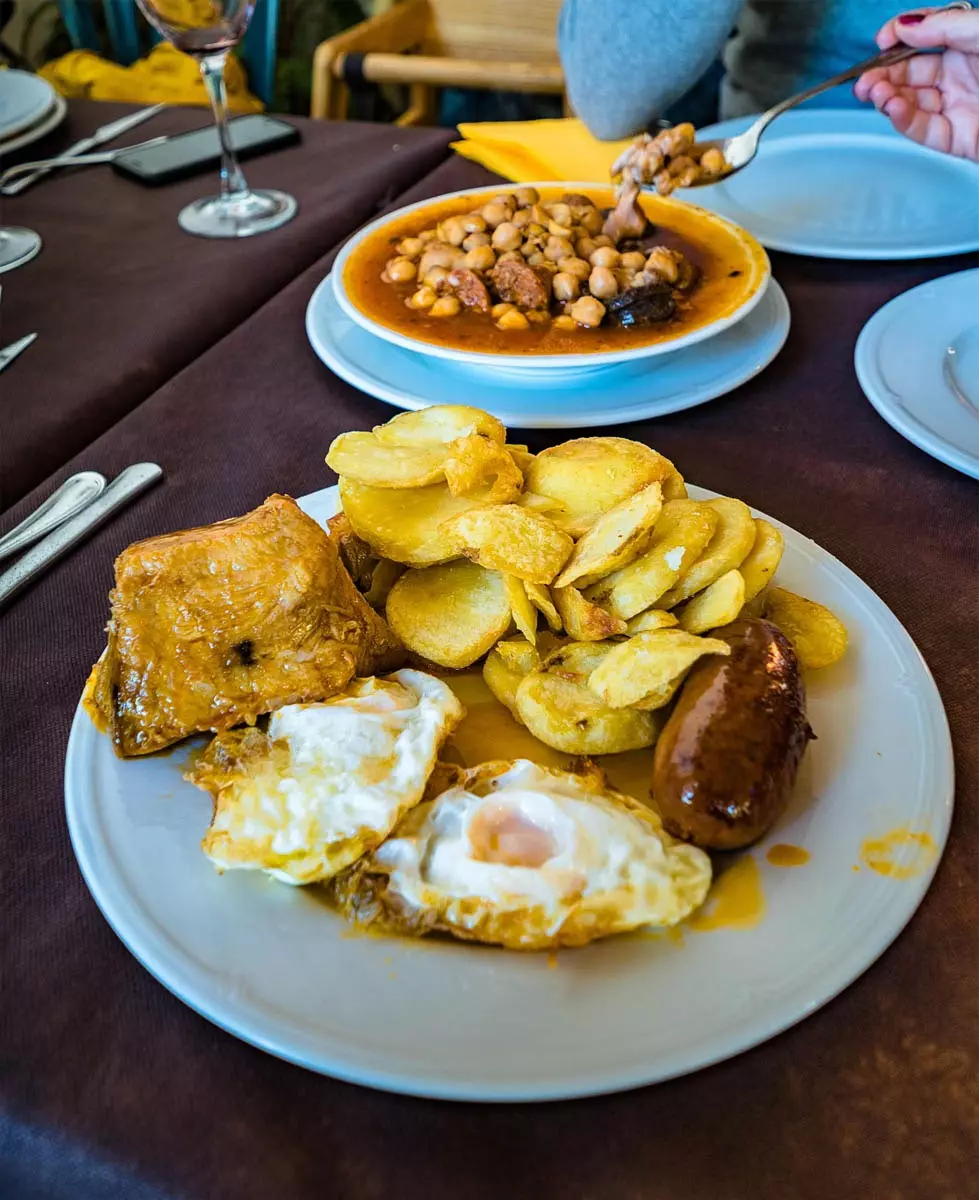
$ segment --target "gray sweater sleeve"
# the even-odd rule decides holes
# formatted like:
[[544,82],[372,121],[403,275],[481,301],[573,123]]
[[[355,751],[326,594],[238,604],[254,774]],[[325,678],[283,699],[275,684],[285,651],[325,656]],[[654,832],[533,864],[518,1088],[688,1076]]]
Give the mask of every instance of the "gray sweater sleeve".
[[595,136],[604,140],[623,138],[639,131],[696,83],[719,54],[743,4],[737,0],[564,0],[558,23],[558,44],[571,105]]

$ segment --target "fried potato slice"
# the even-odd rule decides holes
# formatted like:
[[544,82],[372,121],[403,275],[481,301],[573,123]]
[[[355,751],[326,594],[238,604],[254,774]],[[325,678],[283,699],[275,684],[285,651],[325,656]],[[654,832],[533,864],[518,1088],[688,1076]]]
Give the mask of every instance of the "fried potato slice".
[[600,606],[589,600],[575,587],[551,588],[551,595],[566,632],[575,640],[584,642],[600,640],[625,633],[626,629],[625,622],[611,614]]
[[389,558],[378,558],[376,567],[371,573],[371,585],[364,594],[364,598],[370,606],[382,612],[393,587],[405,572],[405,567],[403,563],[392,562]]
[[817,669],[831,665],[843,658],[849,641],[845,626],[830,610],[815,602],[779,587],[773,587],[768,590],[764,613],[765,617],[779,627],[793,645],[801,666],[806,669]]
[[660,720],[653,714],[629,709],[614,709],[602,703],[586,684],[570,680],[545,670],[531,672],[519,683],[515,698],[516,715],[537,739],[556,750],[575,755],[593,755],[617,753],[647,747],[653,744],[661,728]]
[[507,503],[513,501],[520,495],[523,484],[523,475],[508,450],[497,442],[482,434],[472,434],[449,443],[443,465],[446,482],[453,496],[467,496],[489,487],[488,497],[492,503]]
[[780,530],[763,519],[757,517],[754,521],[755,529],[755,540],[749,553],[738,568],[743,576],[745,584],[745,603],[751,601],[770,583],[780,562],[784,549],[784,538]]
[[441,527],[448,518],[489,503],[489,487],[466,497],[453,497],[444,482],[423,488],[399,489],[375,488],[341,476],[339,488],[343,509],[353,531],[369,545],[375,555],[413,566],[426,566],[448,561],[461,555],[462,551],[459,539]]
[[618,643],[607,642],[566,642],[551,651],[542,658],[541,669],[573,682],[586,684],[590,675]]
[[687,498],[687,489],[682,475],[671,464],[671,472],[662,480],[662,489],[664,501]]
[[561,502],[550,497],[541,496],[525,490],[520,496],[517,501],[521,506],[546,515],[559,524],[564,514],[564,507]]
[[387,620],[410,651],[437,665],[457,669],[469,666],[482,656],[507,632],[511,624],[510,598],[502,575],[464,560],[442,565],[408,570],[394,585],[389,595],[386,608]]
[[444,464],[447,452],[445,445],[425,446],[398,446],[381,444],[372,432],[351,432],[339,435],[331,445],[326,458],[327,463],[337,474],[371,486],[394,489],[424,487],[440,481],[444,476]]
[[669,460],[641,443],[618,437],[594,437],[574,439],[543,451],[536,456],[525,472],[527,491],[559,501],[563,511],[554,521],[575,538],[584,535],[600,516],[647,485],[666,479],[675,470]]
[[678,625],[678,618],[674,613],[654,608],[645,611],[627,622],[626,633],[630,636],[645,632],[650,632],[665,628],[669,628]]
[[486,567],[506,572],[529,581],[543,584],[550,583],[561,569],[573,549],[572,539],[561,531],[547,518],[513,504],[473,508],[444,522],[442,528],[449,538],[457,541],[466,556]]
[[684,605],[679,614],[680,628],[690,633],[699,634],[728,624],[737,618],[744,604],[745,584],[740,571],[735,568],[727,572]]
[[517,628],[527,641],[532,645],[536,644],[537,612],[528,595],[523,581],[513,575],[504,573],[504,580],[511,606],[513,621]]
[[717,515],[717,525],[710,541],[698,560],[682,573],[678,581],[659,601],[660,607],[671,608],[701,591],[731,569],[739,567],[751,550],[756,534],[754,522],[749,507],[741,501],[726,496],[704,502]]
[[507,443],[505,448],[523,475],[535,457],[530,451],[528,446],[524,445]]
[[536,609],[544,616],[551,631],[559,634],[563,629],[563,623],[557,609],[552,600],[549,591],[545,586],[524,579],[523,585],[529,599]]
[[535,648],[523,638],[498,642],[487,656],[483,668],[483,678],[488,688],[497,699],[516,716],[516,691],[524,677],[540,667],[540,658]]
[[393,446],[432,446],[451,442],[458,438],[479,433],[502,445],[505,441],[506,431],[502,423],[484,411],[471,406],[441,405],[399,414],[383,425],[374,427],[373,434],[381,444]]
[[653,537],[654,527],[663,507],[662,488],[658,481],[647,485],[599,517],[588,532],[578,541],[569,560],[555,582],[555,587],[575,586],[580,590],[637,558],[648,546]]
[[633,707],[648,711],[664,707],[678,690],[688,670],[701,657],[708,654],[730,655],[731,645],[716,639],[697,637],[677,629],[664,629],[643,633],[613,646],[588,677],[588,687],[609,706],[617,709]]
[[676,583],[685,569],[695,563],[710,541],[718,521],[718,515],[705,502],[683,499],[666,502],[654,528],[652,541],[646,551],[630,564],[607,576],[586,590],[586,598],[607,608],[613,616],[628,619],[655,605],[662,607],[661,597]]

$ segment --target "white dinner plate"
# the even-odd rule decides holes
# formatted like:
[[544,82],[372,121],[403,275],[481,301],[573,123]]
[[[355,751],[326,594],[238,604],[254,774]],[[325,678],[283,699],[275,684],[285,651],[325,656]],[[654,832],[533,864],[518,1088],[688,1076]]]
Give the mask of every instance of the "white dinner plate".
[[[839,259],[909,259],[965,253],[979,249],[979,165],[921,147],[895,132],[887,119],[874,111],[826,110],[790,112],[777,119],[763,135],[756,160],[727,181],[677,194],[748,229],[766,247],[798,254]],[[699,138],[728,137],[745,130],[752,118],[740,118],[698,130]]]
[[909,290],[886,304],[865,324],[855,347],[855,368],[862,389],[879,414],[897,431],[933,457],[974,478],[979,478],[979,268],[936,279]]
[[0,160],[12,153],[28,146],[48,135],[62,123],[67,113],[67,105],[65,99],[59,95],[55,95],[54,102],[51,108],[47,111],[39,122],[15,136],[0,143]]
[[46,81],[38,76],[19,70],[1,70],[0,75],[0,142],[13,137],[39,122],[54,105],[56,93]]
[[[767,910],[754,927],[688,933],[680,940],[625,936],[549,956],[441,941],[356,936],[313,889],[292,888],[252,872],[217,873],[198,847],[211,816],[211,798],[181,779],[188,747],[154,758],[120,761],[79,705],[65,760],[67,819],[76,857],[95,900],[130,951],[172,992],[223,1029],[282,1058],[349,1081],[411,1094],[467,1100],[539,1100],[594,1094],[660,1081],[735,1055],[810,1015],[867,969],[901,931],[927,890],[947,835],[952,810],[953,766],[947,722],[934,681],[909,636],[883,602],[846,567],[805,537],[783,526],[787,544],[779,577],[786,585],[830,605],[849,627],[850,648],[842,663],[810,678],[810,720],[818,736],[807,755],[789,811],[755,849]],[[932,838],[934,851],[916,865],[903,862],[908,878],[885,876],[861,864],[861,846],[901,829]],[[792,870],[769,865],[765,850],[779,841],[804,847],[811,862]],[[339,507],[335,487],[306,497],[302,507],[323,522]]]
[[366,393],[400,408],[416,409],[435,404],[456,404],[463,393],[469,403],[492,413],[507,425],[525,428],[577,428],[641,420],[681,411],[728,393],[762,371],[782,349],[790,327],[790,309],[783,290],[773,279],[760,305],[741,322],[699,346],[635,364],[614,365],[578,378],[542,386],[544,379],[519,382],[497,376],[491,369],[446,363],[385,342],[356,324],[341,310],[329,276],[316,289],[307,308],[306,329],[315,353],[335,374]]

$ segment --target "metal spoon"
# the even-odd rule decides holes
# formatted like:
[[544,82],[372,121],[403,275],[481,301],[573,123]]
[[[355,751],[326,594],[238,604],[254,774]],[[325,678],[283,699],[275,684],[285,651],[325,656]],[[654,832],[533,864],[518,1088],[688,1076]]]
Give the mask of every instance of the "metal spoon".
[[[923,53],[937,53],[908,46],[895,46],[856,65],[822,83],[780,102],[765,112],[744,132],[730,138],[699,141],[695,145],[698,153],[714,148],[722,152],[727,168],[724,172],[694,182],[690,188],[708,186],[725,180],[749,164],[757,153],[760,137],[775,118],[803,102],[832,88],[857,78],[870,69],[890,66]],[[970,0],[954,0],[942,8],[934,11],[971,10]]]
[[7,558],[34,543],[84,509],[101,495],[106,486],[105,477],[98,472],[86,471],[74,475],[67,480],[33,512],[0,540],[0,560]]

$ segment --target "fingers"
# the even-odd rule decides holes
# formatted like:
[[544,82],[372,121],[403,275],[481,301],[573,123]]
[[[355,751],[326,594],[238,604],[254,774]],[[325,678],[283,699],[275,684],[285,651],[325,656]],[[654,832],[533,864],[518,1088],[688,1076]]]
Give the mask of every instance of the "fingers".
[[[922,21],[915,23],[902,23],[900,16],[889,22],[878,33],[878,45],[885,49],[899,41],[907,45],[922,49],[937,48],[955,49],[970,54],[979,54],[979,10],[961,11],[916,10],[926,14]],[[881,41],[885,37],[892,40]],[[906,17],[911,14],[901,14]]]
[[952,133],[948,119],[943,115],[929,113],[909,103],[907,99],[900,95],[894,95],[885,104],[883,110],[898,131],[917,143],[948,154],[951,148]]

